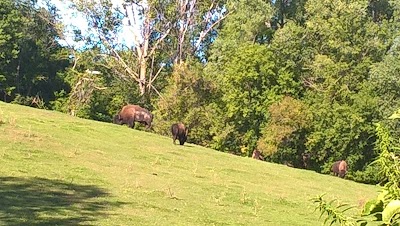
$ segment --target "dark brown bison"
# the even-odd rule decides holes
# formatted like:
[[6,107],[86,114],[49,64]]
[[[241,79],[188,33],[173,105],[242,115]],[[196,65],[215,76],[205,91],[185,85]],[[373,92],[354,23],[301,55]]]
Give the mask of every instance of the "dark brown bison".
[[126,124],[131,128],[135,127],[134,126],[135,122],[137,122],[141,123],[145,125],[147,129],[151,128],[151,124],[153,119],[153,116],[151,112],[146,109],[141,107],[137,105],[125,105],[119,112],[118,114],[114,116],[113,121],[116,124],[123,125],[121,124]]
[[264,160],[264,157],[262,156],[260,151],[256,149],[253,151],[252,158],[259,160]]
[[346,174],[348,169],[348,165],[347,165],[346,161],[342,160],[340,161],[338,161],[334,162],[331,169],[334,175],[334,176],[338,176],[342,178],[344,178]]
[[188,127],[187,129],[183,123],[176,123],[171,126],[171,131],[173,139],[173,143],[175,144],[176,139],[178,139],[180,144],[181,145],[182,145],[186,142],[188,133]]

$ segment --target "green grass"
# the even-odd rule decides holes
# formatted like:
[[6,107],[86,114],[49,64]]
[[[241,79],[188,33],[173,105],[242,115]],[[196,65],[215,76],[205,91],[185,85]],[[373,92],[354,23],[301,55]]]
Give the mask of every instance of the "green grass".
[[361,184],[327,175],[321,175],[311,171],[296,169],[281,165],[264,162],[223,153],[191,144],[181,146],[172,144],[172,138],[160,136],[147,132],[130,129],[124,126],[81,119],[56,112],[42,110],[0,102],[0,225],[257,225],[322,225],[318,212],[314,212],[314,207],[310,199],[320,194],[327,193],[326,199],[337,199],[358,207],[368,199],[376,196],[379,187]]

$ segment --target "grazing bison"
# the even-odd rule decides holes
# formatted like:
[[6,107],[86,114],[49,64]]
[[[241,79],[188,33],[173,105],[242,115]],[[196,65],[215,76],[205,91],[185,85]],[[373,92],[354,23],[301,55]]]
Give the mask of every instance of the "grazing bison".
[[348,165],[347,165],[346,161],[342,160],[340,161],[338,161],[334,162],[331,169],[334,175],[334,176],[338,176],[342,178],[344,178],[346,174],[348,169]]
[[188,127],[187,129],[183,123],[176,123],[171,126],[171,130],[173,138],[174,145],[177,138],[179,140],[179,144],[182,145],[186,142],[188,133]]
[[141,123],[145,125],[147,129],[151,128],[151,124],[153,119],[153,116],[151,112],[146,109],[141,107],[137,105],[125,105],[119,112],[118,114],[114,116],[113,121],[116,124],[123,125],[121,124],[126,124],[131,128],[135,127],[134,126],[135,122],[137,122]]
[[262,156],[260,151],[256,149],[253,151],[252,158],[259,160],[264,160],[264,157]]

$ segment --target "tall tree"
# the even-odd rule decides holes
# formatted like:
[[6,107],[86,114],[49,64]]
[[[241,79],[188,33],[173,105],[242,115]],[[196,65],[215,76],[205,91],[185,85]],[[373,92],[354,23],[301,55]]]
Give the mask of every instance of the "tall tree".
[[27,19],[22,16],[22,13],[17,9],[13,0],[0,1],[0,90],[2,93],[2,98],[5,102],[7,100],[7,96],[10,96],[15,87],[13,79],[13,73],[10,64],[10,62],[15,60],[18,56],[19,50],[20,50],[18,46],[19,41],[23,36],[23,25]]
[[[214,0],[210,0],[199,2],[195,0],[187,1],[182,0],[170,1],[124,1],[123,5],[119,7],[115,7],[110,0],[102,0],[98,2],[90,2],[75,0],[71,0],[76,8],[85,14],[89,22],[89,26],[93,28],[96,37],[94,41],[101,44],[104,49],[104,53],[108,54],[110,60],[115,66],[115,74],[128,77],[137,82],[139,89],[139,94],[144,95],[146,91],[153,91],[158,92],[158,90],[154,85],[155,80],[160,77],[160,74],[164,67],[169,67],[175,62],[179,62],[187,57],[184,53],[188,52],[192,55],[196,52],[201,44],[224,16],[222,10],[220,1]],[[131,40],[133,40],[133,46],[122,46],[118,44],[117,34],[123,25],[132,31],[131,36]],[[125,58],[118,51],[122,49],[130,53],[131,57]]]
[[215,139],[214,147],[220,150],[235,152],[239,154],[248,155],[256,145],[260,131],[259,127],[265,120],[266,112],[266,108],[271,100],[275,98],[276,79],[274,70],[273,55],[266,45],[261,44],[268,31],[266,23],[271,18],[272,10],[269,4],[260,0],[246,1],[232,1],[227,4],[227,10],[233,11],[225,21],[223,27],[218,37],[213,44],[210,54],[209,61],[206,67],[206,73],[214,82],[220,96],[220,99],[217,105],[224,114],[219,116],[221,122],[218,135]]
[[[6,100],[6,96],[13,98],[17,96],[22,97],[21,103],[30,104],[34,96],[43,98],[46,102],[54,98],[54,91],[60,89],[64,88],[63,81],[58,77],[57,72],[62,71],[68,64],[68,55],[62,47],[57,43],[58,33],[58,23],[55,8],[49,4],[47,9],[38,7],[34,1],[24,1],[2,1],[3,7],[1,7],[3,20],[0,21],[1,26],[0,33],[5,32],[4,36],[0,35],[0,43],[4,43],[4,48],[5,52],[0,54],[2,59],[0,65],[0,72],[3,83],[0,87],[5,95],[3,100]],[[29,97],[26,101],[24,97]]]
[[258,148],[263,154],[274,162],[289,163],[296,167],[304,168],[304,163],[302,157],[305,151],[305,135],[312,122],[312,115],[306,104],[289,96],[285,96],[279,101],[270,105],[268,109],[269,116],[269,120],[265,127],[262,130],[262,135],[258,141]]
[[385,25],[374,21],[368,11],[368,0],[348,1],[339,0],[331,1],[319,1],[309,0],[306,5],[307,17],[306,26],[307,46],[309,46],[307,61],[305,65],[306,70],[302,74],[302,78],[307,90],[304,97],[312,110],[314,119],[311,130],[307,137],[306,149],[313,154],[313,161],[317,163],[316,169],[328,173],[332,162],[341,158],[345,158],[349,161],[353,171],[360,170],[377,155],[372,151],[375,139],[373,120],[379,120],[381,116],[377,109],[377,97],[369,83],[369,72],[372,64],[381,60],[387,48],[388,29]]
[[170,135],[170,126],[174,123],[179,122],[183,122],[190,131],[189,140],[190,142],[205,146],[210,146],[217,127],[214,123],[218,123],[218,114],[213,104],[215,96],[215,90],[211,82],[203,74],[202,69],[203,65],[199,63],[183,63],[175,66],[172,75],[168,80],[168,84],[163,92],[163,98],[159,98],[156,104],[156,109],[154,112],[154,130],[158,133],[164,135]]

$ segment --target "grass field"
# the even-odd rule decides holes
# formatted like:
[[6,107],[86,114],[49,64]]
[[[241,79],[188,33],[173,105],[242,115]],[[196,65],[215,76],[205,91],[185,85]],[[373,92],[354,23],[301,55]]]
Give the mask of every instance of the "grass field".
[[191,144],[173,145],[171,138],[112,124],[81,119],[57,112],[42,110],[0,102],[0,225],[275,225],[302,225],[306,226],[321,225],[323,221],[319,220],[319,212],[314,212],[314,207],[310,199],[326,192],[326,199],[336,198],[357,207],[376,195],[379,187],[361,184],[331,176],[318,174],[312,171],[302,170],[219,152]]

